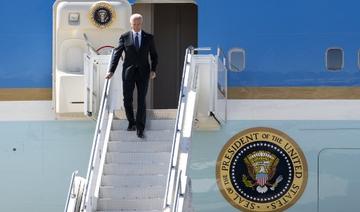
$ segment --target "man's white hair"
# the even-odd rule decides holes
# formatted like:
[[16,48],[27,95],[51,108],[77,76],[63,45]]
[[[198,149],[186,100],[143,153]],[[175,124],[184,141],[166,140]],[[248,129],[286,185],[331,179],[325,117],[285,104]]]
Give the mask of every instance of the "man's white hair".
[[143,18],[141,14],[135,13],[136,14],[132,14],[130,18],[130,23],[133,23],[134,20],[139,19],[140,19],[142,23],[143,19]]

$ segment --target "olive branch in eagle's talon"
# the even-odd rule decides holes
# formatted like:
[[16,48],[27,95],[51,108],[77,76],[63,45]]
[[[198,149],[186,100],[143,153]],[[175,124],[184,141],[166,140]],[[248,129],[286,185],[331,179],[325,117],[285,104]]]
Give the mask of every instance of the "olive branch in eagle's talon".
[[242,175],[242,181],[246,187],[254,189],[253,187],[254,185],[251,181],[247,179],[246,175]]

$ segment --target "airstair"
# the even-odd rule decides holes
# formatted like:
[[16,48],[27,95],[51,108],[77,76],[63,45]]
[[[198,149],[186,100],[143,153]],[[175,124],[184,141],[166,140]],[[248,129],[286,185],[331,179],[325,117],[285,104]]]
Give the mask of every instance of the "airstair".
[[145,139],[139,139],[134,131],[126,131],[127,123],[121,111],[116,113],[113,100],[114,96],[111,91],[111,80],[105,80],[101,100],[98,106],[97,121],[92,150],[86,178],[79,177],[74,171],[71,181],[67,200],[64,212],[92,211],[105,212],[134,211],[138,212],[149,211],[192,211],[191,200],[191,181],[187,174],[187,169],[191,140],[191,133],[193,128],[209,127],[209,123],[216,122],[215,126],[226,120],[226,69],[222,59],[220,49],[216,56],[210,54],[206,55],[194,54],[198,51],[209,50],[188,48],[186,53],[178,105],[176,110],[149,110],[145,131]]
[[161,211],[165,192],[167,174],[171,151],[172,139],[175,121],[175,117],[172,119],[152,119],[147,122],[145,139],[139,139],[134,132],[126,131],[127,121],[123,120],[114,120],[112,123],[112,128],[108,145],[105,164],[100,187],[99,197],[97,205],[97,211]]

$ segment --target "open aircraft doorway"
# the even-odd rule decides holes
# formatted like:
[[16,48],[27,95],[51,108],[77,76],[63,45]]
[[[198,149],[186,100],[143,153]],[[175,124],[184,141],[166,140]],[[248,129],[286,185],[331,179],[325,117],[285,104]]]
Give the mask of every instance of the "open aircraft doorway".
[[172,1],[175,3],[169,3],[169,1],[157,0],[156,1],[138,0],[132,7],[133,13],[138,13],[142,14],[144,18],[144,22],[143,26],[144,30],[153,34],[155,39],[155,43],[159,57],[159,61],[157,69],[157,76],[156,80],[150,83],[148,92],[147,101],[148,108],[161,109],[177,107],[179,91],[181,80],[185,49],[189,46],[197,46],[198,36],[198,10],[197,6],[193,0],[181,1]]

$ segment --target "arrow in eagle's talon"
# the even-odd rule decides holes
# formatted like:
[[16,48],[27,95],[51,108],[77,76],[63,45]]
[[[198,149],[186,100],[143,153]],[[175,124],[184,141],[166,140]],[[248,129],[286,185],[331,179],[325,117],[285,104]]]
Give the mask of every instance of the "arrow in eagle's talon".
[[283,179],[282,175],[279,175],[273,184],[270,189],[273,191],[274,191],[278,184],[278,183],[282,181]]

